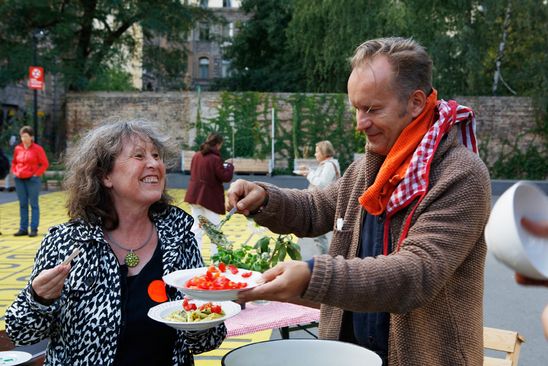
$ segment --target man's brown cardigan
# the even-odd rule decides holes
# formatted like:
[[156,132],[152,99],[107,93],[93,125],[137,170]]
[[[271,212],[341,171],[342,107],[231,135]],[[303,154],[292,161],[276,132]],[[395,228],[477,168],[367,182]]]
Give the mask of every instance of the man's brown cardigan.
[[[284,189],[262,184],[268,191],[269,203],[254,219],[277,233],[292,233],[304,237],[313,237],[334,230],[328,255],[316,256],[311,280],[302,298],[321,303],[320,338],[339,340],[343,310],[362,312],[390,312],[389,347],[389,366],[430,366],[483,365],[483,284],[486,249],[484,238],[484,228],[491,209],[491,187],[488,172],[480,158],[458,143],[455,128],[440,143],[431,167],[429,191],[413,215],[409,232],[399,251],[395,252],[405,219],[415,205],[416,201],[393,217],[390,226],[392,254],[385,256],[357,258],[363,211],[357,199],[374,180],[384,157],[369,153],[361,160],[352,164],[340,180],[323,190],[307,191]],[[338,218],[344,218],[343,230],[336,230],[335,223]]]

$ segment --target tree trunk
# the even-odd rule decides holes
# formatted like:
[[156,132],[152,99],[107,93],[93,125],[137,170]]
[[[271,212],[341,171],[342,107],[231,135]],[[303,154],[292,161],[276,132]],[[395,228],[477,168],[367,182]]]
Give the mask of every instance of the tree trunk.
[[501,73],[501,62],[504,55],[504,50],[508,34],[510,24],[511,12],[511,1],[513,0],[508,0],[506,11],[505,20],[504,18],[503,28],[502,39],[499,45],[499,48],[496,60],[496,65],[493,84],[492,92],[495,97],[496,94],[499,80],[502,78]]

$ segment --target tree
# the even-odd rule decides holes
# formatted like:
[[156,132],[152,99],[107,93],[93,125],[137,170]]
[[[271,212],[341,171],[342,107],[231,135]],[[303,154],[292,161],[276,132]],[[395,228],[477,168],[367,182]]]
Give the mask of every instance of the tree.
[[[32,34],[37,30],[45,31],[46,36],[39,44],[40,63],[50,72],[62,74],[68,90],[85,90],[91,81],[99,75],[108,75],[110,69],[119,70],[116,65],[128,59],[141,44],[139,39],[129,31],[134,27],[139,25],[145,42],[154,37],[165,37],[173,45],[182,44],[195,21],[213,16],[205,9],[186,5],[181,0],[165,0],[161,1],[147,0],[118,1],[114,0],[51,0],[5,0],[0,3],[0,12],[2,19],[0,26],[0,86],[23,79],[32,60]],[[158,56],[165,58],[167,53],[162,53]]]
[[[490,0],[463,0],[455,1],[433,0],[388,1],[368,0],[297,0],[269,1],[246,0],[243,6],[255,15],[236,37],[229,53],[232,57],[236,83],[235,90],[294,91],[307,92],[346,92],[346,82],[350,71],[348,59],[359,44],[368,39],[391,36],[412,37],[426,47],[434,61],[433,82],[441,97],[448,98],[460,95],[491,95],[497,63],[505,82],[519,95],[547,95],[548,71],[546,56],[548,33],[548,2],[535,0],[508,1]],[[510,95],[510,89],[499,87],[497,94]],[[505,41],[504,53],[497,54],[503,37]],[[505,25],[507,10],[511,4],[511,16]]]
[[283,91],[288,92],[300,90],[303,86],[302,79],[299,74],[300,69],[296,67],[298,60],[294,51],[288,45],[286,30],[292,16],[293,0],[243,0],[241,8],[248,14],[253,14],[249,20],[240,24],[239,31],[231,46],[227,47],[225,56],[231,63],[233,71],[231,77],[219,81],[218,87],[223,87],[230,90],[245,91]]

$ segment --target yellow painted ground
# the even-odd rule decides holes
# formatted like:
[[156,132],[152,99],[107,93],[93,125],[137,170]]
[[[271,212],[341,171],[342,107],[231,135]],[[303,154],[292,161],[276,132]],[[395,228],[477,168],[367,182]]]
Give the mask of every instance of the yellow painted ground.
[[[14,237],[13,233],[18,230],[19,218],[18,202],[0,204],[0,231],[4,235],[0,235],[0,330],[5,329],[4,316],[5,310],[13,301],[21,289],[26,283],[32,268],[34,257],[42,238],[48,227],[67,221],[64,192],[56,192],[40,196],[40,208],[41,212],[40,219],[39,236],[35,238],[23,237]],[[229,338],[216,350],[196,356],[196,366],[218,366],[223,355],[232,349],[251,343],[270,339],[272,331],[268,330],[252,334]],[[223,227],[223,232],[234,242],[241,243],[249,238],[251,226],[243,215],[234,215]],[[175,204],[190,212],[189,206],[183,202],[184,190],[175,189],[169,191],[175,199]],[[206,263],[209,263],[210,241],[205,235],[202,254]],[[251,244],[260,237],[251,239]]]

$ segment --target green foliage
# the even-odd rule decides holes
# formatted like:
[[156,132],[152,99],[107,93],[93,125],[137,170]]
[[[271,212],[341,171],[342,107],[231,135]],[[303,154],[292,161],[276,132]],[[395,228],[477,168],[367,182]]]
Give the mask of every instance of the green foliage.
[[[313,153],[316,142],[326,139],[332,142],[336,150],[336,156],[339,160],[343,170],[352,162],[354,152],[363,150],[364,137],[357,135],[354,128],[355,122],[353,114],[347,109],[346,96],[342,94],[323,94],[319,95],[291,94],[288,100],[292,107],[291,124],[281,123],[278,117],[279,107],[276,95],[253,92],[239,93],[223,92],[216,117],[205,121],[200,118],[196,122],[197,135],[194,148],[197,149],[209,133],[216,131],[226,138],[222,148],[222,155],[238,157],[264,159],[271,153],[271,109],[275,108],[275,149],[278,159],[285,159],[291,168],[293,159],[304,157],[305,149]],[[292,168],[282,171],[278,169],[277,173],[288,173]]]
[[91,80],[90,80],[86,90],[95,91],[132,91],[136,89],[133,86],[131,76],[132,75],[118,67],[112,67],[101,71]]
[[162,89],[173,90],[180,90],[189,86],[185,84],[184,78],[187,68],[187,58],[186,49],[182,47],[176,47],[168,48],[164,46],[148,42],[144,44],[143,55],[143,68],[150,71],[154,76],[158,84]]
[[299,90],[302,86],[300,71],[296,66],[299,62],[295,52],[289,47],[286,34],[286,28],[291,20],[293,0],[244,0],[240,8],[250,16],[249,20],[240,24],[237,36],[232,40],[232,44],[227,48],[224,56],[227,60],[231,60],[232,68],[232,74],[229,78],[220,80],[216,87],[236,91],[284,91],[288,92]]
[[206,138],[209,133],[214,132],[220,133],[225,139],[221,152],[223,156],[248,157],[252,157],[264,159],[270,150],[269,128],[270,124],[270,120],[258,119],[259,115],[258,106],[261,101],[262,95],[254,92],[238,93],[223,92],[221,95],[221,101],[218,111],[218,115],[206,122],[201,120],[197,121],[197,136],[195,141],[196,149]]
[[313,152],[315,148],[315,144],[321,140],[328,140],[333,144],[342,169],[346,169],[353,160],[353,153],[359,149],[355,144],[354,132],[355,120],[346,105],[346,94],[322,94],[316,95],[294,94],[290,99],[293,109],[291,138],[293,159],[305,157],[305,150]]
[[262,272],[266,271],[274,266],[279,262],[285,261],[286,255],[295,260],[302,259],[299,245],[292,241],[290,235],[279,235],[276,239],[266,236],[263,237],[256,242],[254,246],[243,244],[240,248],[235,249],[231,246],[228,247],[218,246],[218,253],[212,256],[212,262],[217,264],[220,262],[227,264],[232,264],[239,268]]
[[[344,93],[349,72],[348,60],[358,45],[368,39],[390,36],[413,37],[427,48],[434,62],[434,85],[445,100],[458,95],[491,95],[496,60],[503,35],[503,25],[508,5],[511,10],[510,23],[500,69],[505,82],[519,95],[548,95],[548,69],[546,59],[546,40],[548,36],[548,4],[534,0],[483,0],[446,1],[438,0],[387,1],[357,0],[320,0],[312,2],[308,0],[250,0],[242,2],[243,8],[251,11],[254,15],[243,27],[229,50],[237,85],[226,84],[232,90],[282,91]],[[511,90],[500,83],[497,95],[511,95]]]
[[[146,44],[154,44],[155,37],[163,37],[176,46],[184,44],[188,33],[195,21],[212,17],[208,11],[200,7],[190,6],[179,0],[166,0],[158,2],[150,0],[122,1],[97,1],[93,0],[67,1],[8,0],[0,2],[0,12],[2,19],[0,26],[0,86],[23,79],[32,61],[33,39],[32,34],[38,30],[44,31],[45,37],[38,41],[38,62],[48,72],[62,74],[68,90],[87,90],[90,82],[115,62],[131,59],[136,51],[142,47],[140,32]],[[148,65],[152,64],[149,59],[155,57],[160,62],[167,55],[163,53],[149,54]]]

